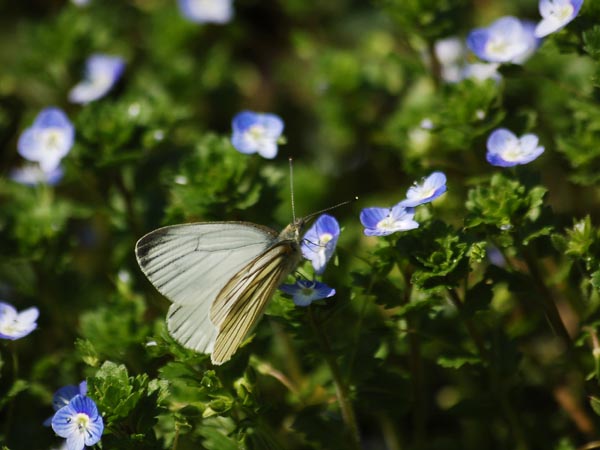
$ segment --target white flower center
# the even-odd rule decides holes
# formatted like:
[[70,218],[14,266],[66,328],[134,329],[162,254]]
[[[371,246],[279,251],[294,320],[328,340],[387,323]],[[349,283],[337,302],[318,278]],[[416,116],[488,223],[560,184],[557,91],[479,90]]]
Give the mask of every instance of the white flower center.
[[3,335],[11,336],[20,332],[21,331],[21,327],[20,327],[18,322],[13,320],[13,321],[2,323],[0,323],[0,333],[5,334]]
[[247,137],[257,145],[262,143],[268,139],[264,126],[256,124],[249,128],[246,132]]
[[305,287],[301,289],[301,292],[303,296],[308,297],[312,296],[314,292],[314,289],[309,287]]
[[569,20],[572,15],[574,10],[573,6],[569,3],[558,4],[553,2],[550,11],[550,16],[556,19],[557,21],[562,22]]
[[377,229],[386,230],[394,230],[397,228],[396,223],[396,221],[389,215],[377,223],[376,227]]
[[498,57],[504,57],[510,52],[511,48],[511,44],[501,37],[494,37],[489,40],[486,46],[486,53]]
[[42,131],[41,139],[42,139],[47,150],[52,151],[62,150],[65,145],[65,138],[64,134],[60,128],[48,128]]
[[86,432],[88,427],[90,423],[90,419],[88,415],[83,413],[77,413],[79,414],[75,415],[73,419],[77,427],[78,432],[82,434]]
[[523,151],[518,141],[515,141],[508,146],[502,153],[502,159],[511,162],[520,160],[523,156]]
[[319,237],[320,243],[323,247],[333,239],[333,235],[329,233],[324,233]]
[[111,86],[113,80],[110,74],[102,72],[100,73],[96,73],[91,77],[89,81],[92,88],[99,91],[103,91]]

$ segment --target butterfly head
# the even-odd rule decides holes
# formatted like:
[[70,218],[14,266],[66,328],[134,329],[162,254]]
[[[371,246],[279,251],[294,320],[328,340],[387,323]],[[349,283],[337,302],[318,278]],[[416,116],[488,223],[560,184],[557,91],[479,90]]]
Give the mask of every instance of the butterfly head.
[[289,240],[294,241],[299,243],[301,240],[301,234],[305,225],[306,221],[304,218],[299,218],[285,227],[279,236],[280,240]]

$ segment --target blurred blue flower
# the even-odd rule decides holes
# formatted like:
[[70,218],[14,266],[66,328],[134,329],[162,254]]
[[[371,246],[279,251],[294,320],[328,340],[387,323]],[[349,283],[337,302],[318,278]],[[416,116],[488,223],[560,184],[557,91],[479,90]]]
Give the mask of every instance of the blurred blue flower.
[[84,104],[98,99],[107,94],[110,90],[118,81],[124,72],[125,67],[125,63],[122,57],[102,54],[93,54],[86,60],[85,67],[84,79],[72,88],[68,95],[69,100],[73,103]]
[[463,40],[456,37],[450,37],[436,41],[434,45],[434,51],[440,65],[440,74],[442,79],[449,83],[456,83],[466,79],[473,79],[479,81],[483,81],[489,79],[500,80],[501,76],[498,72],[499,65],[495,63],[467,63],[467,49]]
[[211,23],[224,24],[229,22],[233,16],[233,11],[232,0],[178,0],[180,10],[185,18],[196,23]]
[[537,136],[533,134],[525,134],[519,138],[512,132],[504,128],[500,128],[493,131],[488,138],[487,143],[487,153],[486,158],[489,163],[495,166],[505,167],[526,164],[534,160],[544,152],[544,147],[538,145],[539,140]]
[[413,220],[414,216],[414,208],[407,208],[397,205],[392,208],[388,208],[372,207],[363,209],[360,214],[360,221],[365,228],[363,233],[368,236],[385,236],[398,231],[405,231],[418,228],[419,224]]
[[[67,405],[76,395],[80,395],[85,396],[87,393],[87,381],[82,381],[78,386],[74,385],[69,385],[59,388],[54,394],[52,400],[52,406],[55,412],[59,410],[63,407]],[[51,426],[52,422],[53,416],[44,421],[43,426]]]
[[497,71],[500,65],[497,63],[480,63],[470,63],[465,65],[462,69],[461,76],[462,79],[470,79],[478,81],[483,81],[491,79],[497,82],[501,81],[502,75]]
[[17,340],[29,334],[38,327],[36,322],[39,316],[39,310],[34,307],[29,308],[19,313],[13,306],[7,303],[0,302],[0,339]]
[[415,182],[407,191],[406,199],[400,202],[398,205],[404,207],[413,207],[430,202],[445,193],[447,189],[446,184],[446,177],[444,173],[440,172],[435,172],[427,177],[422,179],[421,183]]
[[59,166],[49,172],[45,172],[40,168],[39,164],[30,163],[21,167],[13,169],[10,174],[11,179],[21,184],[32,186],[43,184],[54,185],[59,182],[63,175],[63,169]]
[[489,62],[521,64],[531,56],[539,44],[539,40],[534,35],[535,24],[528,21],[523,21],[511,16],[507,16],[499,19],[494,22],[487,28],[479,28],[471,31],[467,38],[467,45],[471,51],[481,59]]
[[42,171],[49,173],[56,169],[59,165],[62,158],[68,154],[74,142],[75,129],[63,111],[55,107],[48,107],[40,112],[36,118],[32,126],[23,131],[18,141],[18,151],[21,156],[30,161],[38,162]]
[[295,284],[284,284],[279,287],[280,290],[287,294],[292,296],[293,302],[298,306],[309,306],[314,301],[321,299],[328,298],[336,294],[336,290],[325,284],[317,281],[298,279]]
[[336,219],[330,215],[324,214],[318,218],[310,229],[305,234],[302,241],[301,248],[303,256],[311,261],[316,274],[322,274],[335,249],[340,232],[340,228]]
[[267,159],[271,159],[275,157],[278,149],[277,145],[284,128],[284,124],[280,117],[274,114],[262,113],[258,113],[250,111],[244,111],[239,113],[233,118],[232,123],[233,132],[231,140],[232,144],[239,152],[247,154],[256,153]]
[[544,37],[561,29],[574,19],[578,15],[584,0],[540,0],[539,5],[539,9],[542,19],[537,25],[535,29],[535,36],[539,38]]
[[78,394],[73,397],[68,404],[57,411],[52,420],[52,428],[58,436],[65,438],[68,450],[83,450],[85,446],[91,446],[97,443],[101,438],[104,428],[103,420],[93,400],[83,395]]

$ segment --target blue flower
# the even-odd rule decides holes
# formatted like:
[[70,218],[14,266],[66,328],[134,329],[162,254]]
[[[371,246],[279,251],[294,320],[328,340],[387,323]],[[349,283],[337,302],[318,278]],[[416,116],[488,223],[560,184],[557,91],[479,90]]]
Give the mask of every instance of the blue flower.
[[385,236],[398,231],[405,231],[418,228],[419,224],[413,220],[414,216],[414,208],[407,208],[397,205],[392,208],[388,208],[372,207],[363,209],[360,214],[360,220],[364,227],[364,234],[367,236]]
[[260,154],[264,158],[271,159],[275,157],[278,149],[277,144],[284,128],[284,123],[278,115],[263,113],[257,113],[250,111],[244,111],[239,113],[233,118],[232,123],[233,132],[231,140],[232,144],[239,152],[247,154],[256,153]]
[[95,444],[100,440],[104,427],[102,416],[99,413],[96,404],[88,397],[78,394],[72,398],[68,404],[57,411],[52,420],[52,427],[55,433],[59,436],[65,438],[68,450],[82,450],[86,446],[91,446]]
[[487,153],[486,158],[489,163],[495,166],[505,167],[526,164],[534,160],[544,152],[544,147],[538,145],[539,140],[537,136],[533,134],[525,134],[519,138],[509,130],[501,128],[492,132],[487,141]]
[[335,249],[340,232],[340,228],[336,219],[330,215],[324,214],[318,218],[310,229],[305,234],[302,241],[301,248],[303,256],[311,261],[316,274],[322,274]]
[[576,17],[580,10],[584,0],[540,0],[539,5],[539,9],[542,19],[537,25],[535,29],[535,37],[542,38],[563,28]]
[[471,51],[481,59],[490,62],[522,64],[535,50],[539,43],[534,34],[535,25],[527,21],[523,21],[511,16],[507,16],[499,19],[494,22],[487,28],[479,28],[470,32],[467,38],[467,45]]
[[180,9],[184,17],[193,22],[198,23],[213,23],[222,24],[227,23],[233,18],[233,11],[232,0],[178,0]]
[[99,99],[108,93],[121,77],[125,68],[125,63],[122,57],[102,54],[93,54],[86,60],[84,80],[80,82],[72,88],[68,95],[70,101],[74,103],[83,104]]
[[36,322],[39,315],[39,310],[34,307],[29,308],[19,313],[17,311],[13,306],[7,303],[0,302],[0,339],[14,340],[19,339],[29,334],[38,327]]
[[287,294],[292,296],[293,302],[298,306],[309,306],[314,301],[321,299],[328,298],[336,294],[336,290],[325,284],[317,281],[298,279],[295,284],[284,284],[279,287],[280,290]]
[[[85,396],[87,392],[87,382],[83,381],[77,386],[73,385],[69,385],[62,387],[55,392],[52,399],[52,406],[55,412],[59,410],[68,404],[76,395],[80,395]],[[52,422],[53,416],[46,420],[43,424],[45,426],[51,426]]]
[[422,179],[420,184],[416,182],[407,191],[406,199],[400,202],[398,206],[407,207],[413,207],[430,202],[446,192],[446,177],[444,173],[440,172],[435,172],[427,177]]
[[55,107],[50,107],[41,111],[36,118],[32,126],[26,129],[21,135],[18,141],[18,151],[21,156],[30,161],[38,162],[42,171],[49,173],[56,169],[59,165],[62,158],[68,154],[74,142],[74,136],[75,132],[73,126],[63,111]]
[[10,178],[18,183],[30,186],[41,184],[55,185],[59,182],[63,175],[63,169],[59,166],[48,172],[43,171],[38,164],[29,163],[21,167],[12,170],[10,174]]

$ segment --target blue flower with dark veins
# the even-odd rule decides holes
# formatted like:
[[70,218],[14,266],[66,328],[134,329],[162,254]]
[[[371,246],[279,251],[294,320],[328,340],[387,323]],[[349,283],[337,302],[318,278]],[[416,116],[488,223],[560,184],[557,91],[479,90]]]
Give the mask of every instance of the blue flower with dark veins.
[[310,260],[317,275],[319,275],[323,273],[327,264],[334,252],[340,232],[339,224],[335,218],[327,214],[323,214],[318,218],[310,229],[304,235],[301,246],[302,253],[305,258]]

